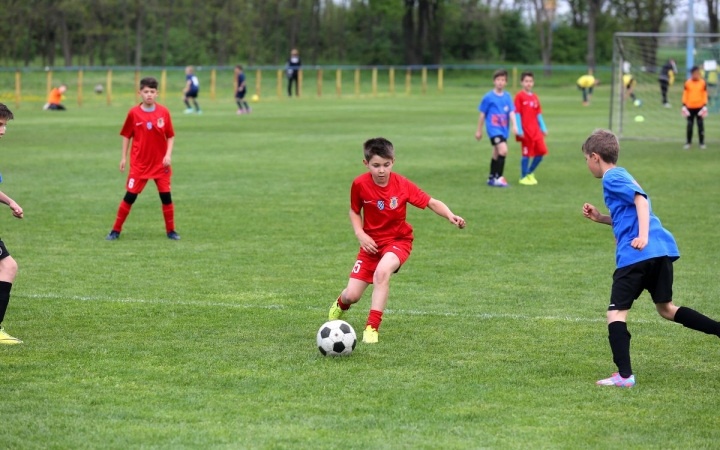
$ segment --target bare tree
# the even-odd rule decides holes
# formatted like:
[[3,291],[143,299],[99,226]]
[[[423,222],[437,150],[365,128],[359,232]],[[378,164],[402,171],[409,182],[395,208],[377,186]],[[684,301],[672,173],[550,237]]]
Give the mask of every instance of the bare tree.
[[553,23],[555,11],[555,0],[531,0],[531,4],[535,14],[535,20],[539,38],[543,65],[545,75],[549,76],[551,72],[551,59],[553,39]]
[[[707,8],[708,12],[709,28],[709,33],[718,33],[719,29],[718,16],[718,0],[706,0]],[[715,36],[710,40],[713,42],[717,42],[718,40]]]

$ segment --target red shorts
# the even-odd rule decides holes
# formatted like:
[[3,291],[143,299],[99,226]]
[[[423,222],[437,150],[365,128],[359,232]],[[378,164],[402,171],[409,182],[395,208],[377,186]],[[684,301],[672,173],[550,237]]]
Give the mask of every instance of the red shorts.
[[350,278],[357,279],[372,284],[374,273],[382,257],[387,253],[393,253],[399,258],[401,267],[409,257],[412,249],[412,241],[408,240],[399,240],[397,241],[392,241],[380,247],[376,254],[370,254],[366,252],[361,248],[350,274]]
[[[133,194],[140,194],[145,187],[149,179],[145,178],[139,178],[135,175],[131,173],[128,178],[126,186],[127,191]],[[160,177],[153,179],[156,183],[159,192],[171,192],[171,174],[167,173]]]
[[522,157],[534,157],[547,155],[548,151],[543,138],[542,137],[534,140],[526,139],[521,141]]

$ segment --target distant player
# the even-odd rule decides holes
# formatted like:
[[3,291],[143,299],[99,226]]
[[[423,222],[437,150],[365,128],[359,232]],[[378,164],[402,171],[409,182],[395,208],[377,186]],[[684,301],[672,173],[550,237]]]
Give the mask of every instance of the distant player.
[[[10,294],[18,268],[17,263],[9,253],[2,240],[0,240],[0,344],[8,345],[23,344],[21,340],[10,335],[3,329],[2,324],[10,299]],[[23,209],[13,200],[4,193],[0,191],[0,202],[9,206],[13,216],[19,219],[23,219]],[[5,134],[8,121],[14,119],[13,114],[4,104],[0,103],[0,139]]]
[[62,105],[62,98],[68,87],[64,84],[62,84],[57,87],[52,89],[49,94],[47,102],[42,109],[46,110],[65,111],[66,107]]
[[242,65],[237,65],[234,70],[237,85],[235,95],[235,99],[238,106],[237,114],[242,114],[246,113],[250,114],[251,110],[248,104],[244,99],[246,95],[246,78],[243,69]]
[[662,98],[662,103],[664,107],[669,108],[672,106],[668,103],[667,96],[669,86],[673,84],[675,76],[678,72],[678,70],[674,59],[671,58],[661,67],[658,79],[660,85]]
[[648,195],[625,169],[616,165],[619,154],[619,144],[616,136],[608,130],[596,130],[587,138],[582,147],[588,168],[594,177],[602,179],[603,195],[610,214],[601,214],[595,206],[585,202],[583,209],[583,215],[592,221],[612,226],[616,244],[616,265],[607,316],[609,340],[614,362],[619,370],[610,377],[597,381],[598,385],[633,387],[636,381],[631,367],[630,350],[631,337],[626,324],[628,313],[634,302],[645,289],[649,292],[658,312],[663,318],[673,321],[691,329],[720,337],[720,324],[713,320],[689,308],[675,306],[673,302],[673,263],[680,255],[673,235],[663,227],[658,217],[654,215]]
[[596,79],[593,75],[588,74],[580,77],[577,81],[577,85],[578,89],[582,91],[583,102],[583,106],[588,106],[592,97],[594,87],[600,83],[600,80]]
[[475,138],[479,141],[482,137],[482,129],[484,124],[493,149],[492,153],[490,169],[487,185],[497,187],[508,187],[509,185],[503,175],[505,160],[508,152],[507,141],[509,134],[509,124],[512,124],[513,132],[516,136],[521,136],[517,126],[514,112],[515,108],[511,96],[503,90],[507,82],[508,73],[503,68],[495,72],[493,76],[494,89],[484,96],[478,108],[480,112]]
[[685,82],[682,100],[683,106],[681,111],[683,116],[687,118],[686,139],[686,143],[683,148],[688,150],[691,146],[694,126],[694,121],[697,119],[699,139],[699,147],[705,150],[704,137],[704,119],[708,112],[707,106],[708,100],[707,86],[705,81],[701,76],[699,66],[693,66],[691,69],[691,77]]
[[373,283],[371,308],[363,335],[363,343],[378,343],[378,332],[388,298],[391,275],[397,272],[410,256],[413,240],[412,227],[406,222],[407,204],[423,209],[428,208],[462,230],[465,226],[465,220],[453,214],[444,203],[429,196],[408,179],[392,172],[395,157],[393,144],[383,138],[373,138],[363,144],[364,158],[363,162],[369,172],[359,176],[352,182],[349,215],[351,224],[360,244],[360,250],[350,274],[347,286],[329,310],[328,320],[340,320],[351,305],[359,301],[368,286]]
[[288,79],[288,85],[287,89],[288,97],[292,97],[292,88],[293,82],[295,85],[295,95],[299,97],[299,71],[302,65],[298,50],[293,48],[291,51],[291,55],[286,64],[286,71]]
[[172,240],[181,239],[174,229],[174,207],[171,196],[171,158],[174,141],[174,132],[169,110],[156,102],[158,84],[155,78],[148,77],[141,80],[139,93],[142,99],[142,103],[130,109],[120,134],[122,135],[122,155],[119,168],[121,172],[125,171],[127,164],[127,156],[131,141],[130,164],[125,197],[120,203],[115,223],[106,240],[115,240],[119,238],[124,223],[137,197],[143,190],[149,180],[155,180],[162,205],[167,237]]
[[634,88],[636,84],[635,78],[630,73],[626,73],[623,75],[624,97],[625,101],[630,97],[634,103],[637,101],[636,95],[634,93]]
[[[521,142],[522,157],[521,162],[521,176],[519,183],[523,185],[534,185],[538,183],[534,175],[535,171],[548,151],[544,139],[547,134],[547,129],[543,119],[541,106],[538,97],[532,90],[534,86],[534,76],[532,72],[524,72],[521,76],[522,90],[516,94],[515,101],[516,120],[521,137],[516,136],[516,140]],[[530,158],[534,159],[530,165]]]
[[[187,66],[185,70],[186,76],[186,84],[183,91],[184,95],[183,100],[186,106],[185,114],[190,114],[194,112],[201,114],[202,112],[198,104],[197,99],[199,92],[199,80],[194,74],[194,66]],[[189,101],[191,98],[196,111],[192,108]]]

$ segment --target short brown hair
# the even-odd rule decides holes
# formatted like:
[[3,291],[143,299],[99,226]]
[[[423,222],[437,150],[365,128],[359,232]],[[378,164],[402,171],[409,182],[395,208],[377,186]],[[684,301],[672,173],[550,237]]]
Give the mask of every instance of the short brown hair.
[[613,164],[617,163],[619,155],[619,142],[617,136],[609,130],[601,129],[596,129],[586,140],[581,147],[584,154],[589,155],[596,152],[604,162]]
[[141,80],[140,83],[139,89],[141,90],[146,87],[153,89],[158,89],[158,81],[153,77],[146,77]]
[[494,80],[501,76],[506,78],[507,81],[508,77],[508,73],[507,70],[503,69],[499,69],[494,72],[493,79]]
[[14,118],[13,114],[5,104],[1,103],[0,104],[0,119],[9,120],[15,119]]
[[384,159],[394,159],[394,148],[392,143],[388,140],[381,137],[366,140],[363,145],[364,156],[365,160],[369,162],[374,155]]
[[523,80],[527,77],[530,77],[534,79],[534,75],[532,72],[528,71],[521,73],[521,81],[525,81]]

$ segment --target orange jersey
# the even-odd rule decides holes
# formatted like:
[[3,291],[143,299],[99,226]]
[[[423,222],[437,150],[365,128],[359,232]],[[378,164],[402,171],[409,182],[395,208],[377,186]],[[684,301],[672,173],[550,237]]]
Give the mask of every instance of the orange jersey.
[[61,103],[62,95],[59,90],[58,88],[53,88],[50,93],[48,97],[48,103],[57,105]]
[[691,78],[685,82],[684,90],[682,100],[683,105],[689,109],[701,108],[707,105],[708,99],[706,83],[703,79],[694,80]]

